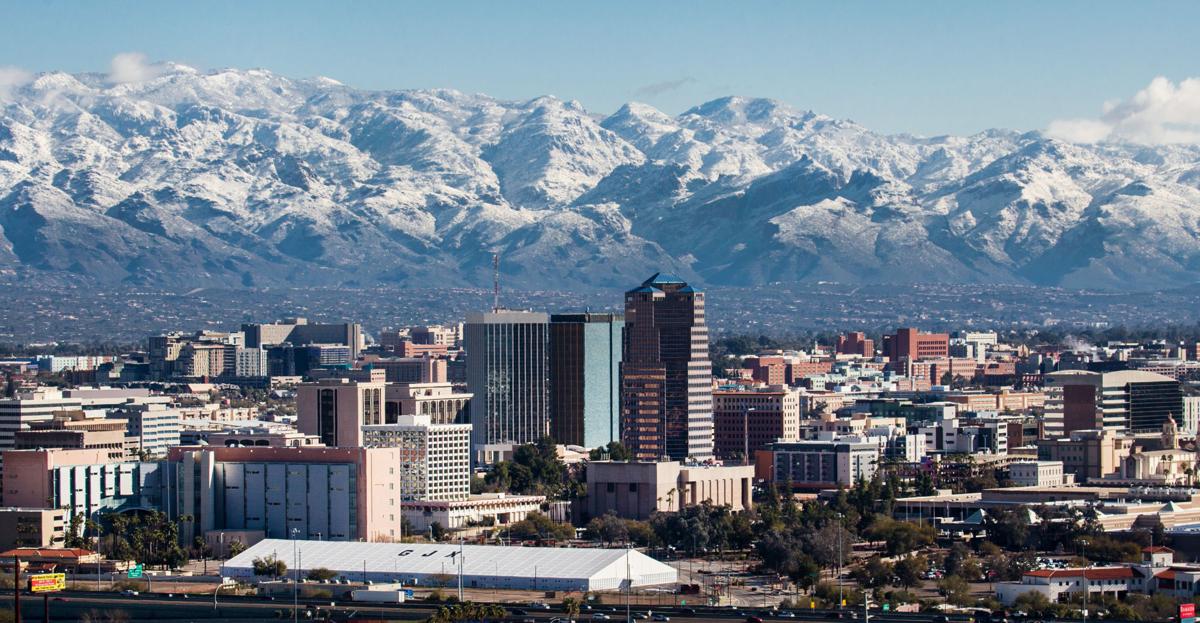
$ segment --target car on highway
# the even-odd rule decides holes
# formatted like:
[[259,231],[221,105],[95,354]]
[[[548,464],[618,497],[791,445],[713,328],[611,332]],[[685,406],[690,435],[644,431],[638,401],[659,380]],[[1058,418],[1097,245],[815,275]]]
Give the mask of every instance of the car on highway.
[[789,611],[779,611],[775,616],[779,618],[796,618],[796,613]]
[[531,602],[527,605],[530,609],[543,610],[551,610],[549,604],[542,602]]
[[573,620],[559,617],[560,618],[554,618],[550,620],[550,623],[577,623]]
[[135,597],[139,596],[139,592],[135,590],[127,590],[129,589],[121,591],[120,595],[126,597]]
[[508,613],[514,616],[525,616],[528,614],[525,610],[517,608],[508,609]]
[[679,612],[684,615],[694,615],[698,612],[693,608],[682,608]]
[[608,615],[603,613],[598,612],[591,615],[592,620],[601,620],[606,621],[612,619]]
[[641,612],[636,612],[632,614],[632,618],[638,620],[645,620],[650,618],[649,614]]
[[653,621],[668,622],[670,621],[670,617],[662,613],[653,615]]
[[763,619],[756,615],[750,615],[746,617],[746,623],[763,623]]

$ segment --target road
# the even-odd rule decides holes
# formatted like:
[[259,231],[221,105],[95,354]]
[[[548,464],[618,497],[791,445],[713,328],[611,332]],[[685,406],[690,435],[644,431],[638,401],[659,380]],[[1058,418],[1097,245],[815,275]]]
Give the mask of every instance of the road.
[[[234,623],[260,623],[271,620],[288,620],[292,618],[292,601],[269,601],[255,597],[221,597],[215,610],[211,598],[156,595],[129,597],[114,594],[75,592],[63,592],[50,597],[50,621],[90,621],[94,623],[123,623],[205,621],[219,620]],[[331,607],[330,602],[301,601],[298,612],[300,620],[323,617],[335,621],[425,621],[436,609],[436,605],[416,602],[392,605],[341,603]],[[703,608],[692,610],[681,608],[656,608],[652,613],[668,615],[672,623],[734,622],[746,620],[748,615],[756,615],[767,621],[848,621],[849,611],[843,612],[840,620],[837,612],[822,610],[797,610],[794,617],[783,617],[760,611],[723,608]],[[873,611],[870,616],[871,623],[937,623],[939,615],[931,613],[885,613]],[[22,623],[43,621],[43,600],[41,596],[24,595],[22,599]],[[528,610],[526,614],[510,615],[509,620],[546,623],[563,615],[556,610]],[[625,620],[625,609],[620,606],[607,606],[600,610],[614,622]],[[593,614],[586,612],[575,618],[578,623],[591,623]],[[631,610],[636,617],[648,619],[645,607]],[[956,615],[951,617],[952,623],[966,623],[966,618]],[[854,621],[862,623],[862,612],[853,612]],[[9,596],[5,605],[12,606]],[[509,610],[517,607],[507,603]]]

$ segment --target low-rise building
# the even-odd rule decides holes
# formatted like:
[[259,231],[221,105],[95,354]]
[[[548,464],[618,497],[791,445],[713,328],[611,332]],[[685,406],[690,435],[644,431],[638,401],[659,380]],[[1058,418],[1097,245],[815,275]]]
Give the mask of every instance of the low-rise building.
[[1038,443],[1038,460],[1059,461],[1063,463],[1065,473],[1074,475],[1077,481],[1083,482],[1101,478],[1117,473],[1125,459],[1130,456],[1134,443],[1133,438],[1113,430],[1077,430],[1071,432],[1068,438],[1045,439]]
[[466,499],[452,500],[409,500],[402,503],[404,516],[417,532],[426,532],[435,522],[447,530],[457,530],[480,526],[502,527],[524,519],[531,513],[540,511],[545,501],[545,496],[495,493],[470,496]]
[[2,453],[6,467],[4,483],[4,502],[8,506],[57,508],[65,510],[68,523],[75,514],[91,519],[104,512],[118,512],[134,509],[155,509],[169,512],[172,504],[173,479],[164,463],[138,461],[134,459],[112,460],[105,449],[40,449],[36,450],[10,450]]
[[45,548],[61,547],[65,540],[67,526],[65,510],[59,509],[17,507],[0,507],[0,551],[16,548]]
[[778,484],[788,483],[795,488],[821,488],[851,486],[860,481],[872,479],[877,470],[880,453],[879,444],[863,441],[835,441],[807,441],[778,443],[772,444],[758,455],[758,473],[759,477]]
[[126,422],[121,420],[86,417],[83,411],[68,411],[55,414],[53,420],[30,423],[28,429],[16,431],[14,441],[15,449],[93,449],[106,450],[110,459],[118,460],[126,455],[129,447],[126,436]]
[[295,529],[297,538],[382,541],[398,539],[401,529],[400,449],[394,448],[334,447],[231,447],[213,448],[178,447],[171,449],[167,459],[178,475],[178,503],[167,512],[173,517],[188,515],[194,519],[182,527],[184,542],[190,542],[196,536],[222,530],[262,530],[268,538],[291,538]]
[[706,502],[716,506],[728,506],[735,511],[747,510],[752,506],[752,483],[754,476],[754,466],[722,466],[685,464],[675,461],[651,462],[637,462],[595,461],[588,464],[588,479],[587,516],[598,517],[611,511],[624,518],[645,519],[655,512],[677,511],[687,506],[695,506]]
[[1064,467],[1062,461],[1025,461],[1011,464],[1009,467],[1010,471],[1010,479],[1015,486],[1034,486],[1041,487],[1060,486],[1067,483],[1067,478],[1073,483],[1073,476],[1064,472]]

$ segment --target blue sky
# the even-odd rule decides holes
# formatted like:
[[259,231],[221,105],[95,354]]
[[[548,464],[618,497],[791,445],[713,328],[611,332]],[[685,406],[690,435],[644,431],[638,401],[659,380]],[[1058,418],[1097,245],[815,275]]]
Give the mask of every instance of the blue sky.
[[174,60],[201,68],[262,67],[294,78],[324,75],[361,88],[452,88],[519,100],[545,94],[579,100],[590,110],[607,114],[629,99],[646,102],[672,114],[727,93],[770,97],[888,132],[967,133],[991,127],[1039,130],[1055,120],[1097,116],[1104,101],[1128,98],[1160,75],[1174,81],[1200,75],[1200,3],[1196,2],[826,2],[305,2],[47,2],[5,3],[6,27],[0,41],[0,63],[29,70],[107,71],[113,55],[139,51],[152,60]]

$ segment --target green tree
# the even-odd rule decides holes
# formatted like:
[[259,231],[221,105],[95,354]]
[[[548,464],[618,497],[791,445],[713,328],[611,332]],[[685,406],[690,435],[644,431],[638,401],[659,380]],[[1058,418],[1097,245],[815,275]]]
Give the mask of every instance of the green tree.
[[563,540],[574,538],[575,534],[574,529],[571,525],[554,521],[544,514],[537,512],[531,512],[522,520],[511,524],[507,530],[510,537],[517,540],[548,540],[552,539]]
[[568,619],[572,619],[578,616],[581,610],[581,605],[579,600],[573,597],[567,597],[563,598],[561,605],[561,609]]
[[611,441],[606,446],[591,450],[589,454],[589,459],[593,461],[603,460],[606,456],[608,460],[615,461],[628,461],[632,459],[632,454],[620,441]]
[[1025,612],[1031,616],[1038,617],[1044,617],[1052,615],[1052,604],[1046,595],[1040,592],[1034,591],[1030,591],[1019,595],[1015,598],[1012,606],[1014,610]]
[[885,562],[878,556],[874,556],[852,571],[851,575],[859,585],[868,588],[881,588],[889,584],[895,572],[894,566],[890,563]]
[[268,576],[276,578],[285,576],[287,572],[287,567],[285,563],[273,556],[262,558],[255,558],[252,562],[254,576]]
[[228,550],[230,557],[234,557],[245,551],[246,547],[241,540],[235,539],[229,543]]
[[970,587],[967,581],[960,577],[955,575],[949,575],[938,582],[938,593],[945,598],[947,602],[955,605],[962,606],[969,605],[972,601],[970,594]]
[[614,543],[623,543],[629,540],[629,531],[625,520],[624,520],[611,511],[602,516],[594,518],[586,525],[586,536],[591,540],[601,542],[607,545]]
[[897,562],[895,566],[895,574],[901,587],[909,589],[920,584],[924,575],[928,570],[928,560],[923,556],[914,555],[906,557]]
[[327,568],[322,567],[318,567],[309,570],[306,574],[306,579],[313,581],[326,581],[337,577],[337,573]]
[[431,538],[435,541],[442,541],[446,536],[447,532],[440,522],[434,521],[430,525]]

